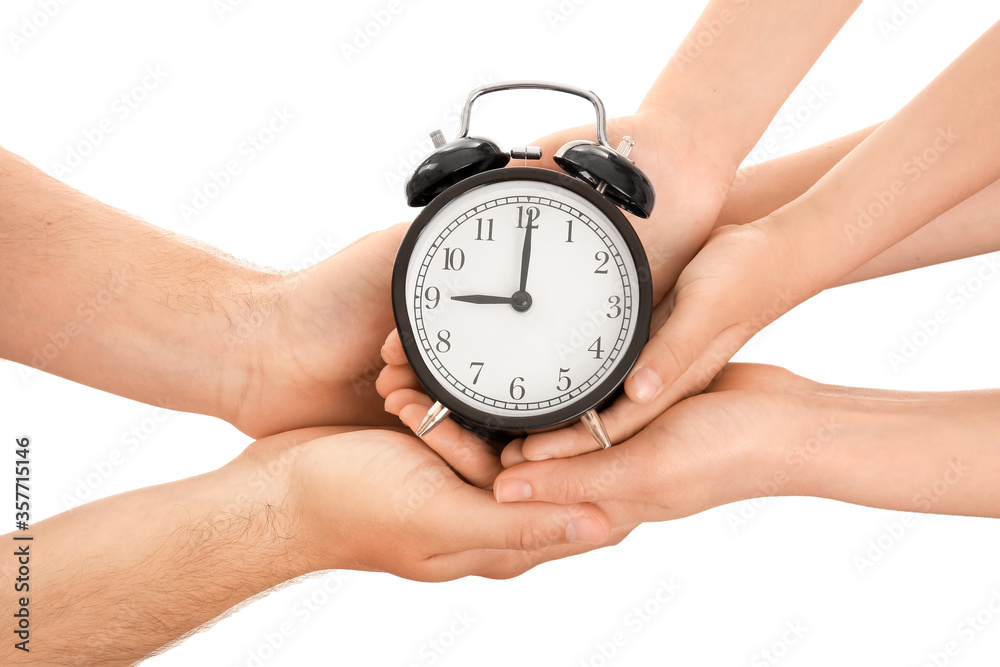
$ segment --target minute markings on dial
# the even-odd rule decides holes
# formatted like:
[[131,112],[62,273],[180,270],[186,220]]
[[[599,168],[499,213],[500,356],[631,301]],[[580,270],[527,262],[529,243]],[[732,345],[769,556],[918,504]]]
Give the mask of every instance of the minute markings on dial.
[[[413,305],[415,329],[425,359],[444,378],[445,382],[476,402],[508,410],[530,410],[551,407],[565,403],[586,392],[600,380],[616,360],[628,335],[632,318],[633,284],[625,265],[618,246],[608,235],[603,228],[607,223],[596,223],[586,214],[560,201],[537,196],[520,196],[516,197],[502,197],[479,204],[440,227],[432,244],[423,254],[417,272]],[[461,227],[464,222],[471,221],[472,231],[468,233],[470,239],[480,235],[485,240],[489,236],[485,223],[480,234],[478,227],[478,220],[491,213],[496,217],[499,207],[515,204],[527,205],[532,204],[544,211],[551,209],[562,215],[569,214],[574,220],[592,231],[610,256],[605,268],[615,268],[612,272],[621,282],[616,281],[614,309],[609,319],[620,317],[617,335],[604,330],[602,357],[598,363],[602,365],[593,371],[586,370],[587,377],[573,377],[569,391],[561,392],[570,376],[559,368],[553,367],[552,385],[546,382],[550,389],[561,391],[560,395],[554,396],[550,393],[543,393],[544,399],[536,394],[533,401],[510,400],[514,397],[522,397],[519,380],[512,391],[506,384],[510,379],[528,375],[512,367],[504,382],[503,391],[506,396],[493,396],[493,391],[486,387],[491,395],[485,395],[472,386],[473,380],[471,369],[458,367],[450,368],[455,362],[449,361],[447,367],[430,343],[437,342],[437,327],[426,328],[423,316],[423,307],[431,307],[432,303],[423,303],[422,292],[431,274],[438,276],[433,282],[441,288],[442,300],[486,303],[509,304],[512,297],[476,294],[468,295],[448,295],[457,285],[442,284],[437,280],[446,279],[439,274],[445,261],[438,258],[436,263],[431,264],[446,242],[453,253],[460,242],[450,235]],[[561,227],[561,232],[556,232],[560,241],[567,241],[567,227]],[[598,264],[589,254],[591,263],[587,273],[593,272]],[[577,229],[573,229],[572,243],[578,241]],[[580,349],[585,350],[593,339],[588,339]],[[581,271],[588,265],[581,259]],[[530,233],[525,224],[522,228],[526,235]],[[538,225],[532,225],[537,237]],[[445,353],[444,360],[450,358]]]

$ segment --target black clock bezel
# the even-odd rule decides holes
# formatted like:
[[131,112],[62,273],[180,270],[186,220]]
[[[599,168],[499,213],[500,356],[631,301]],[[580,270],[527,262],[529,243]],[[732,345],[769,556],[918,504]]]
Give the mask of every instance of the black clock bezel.
[[[652,289],[648,260],[639,238],[622,212],[610,201],[590,186],[560,172],[534,167],[512,167],[486,171],[464,180],[450,187],[436,197],[417,215],[400,244],[394,262],[391,286],[394,317],[406,357],[422,386],[430,397],[446,406],[459,423],[465,426],[510,434],[519,434],[550,429],[578,418],[589,410],[602,407],[619,390],[648,339],[652,308]],[[635,263],[637,273],[638,297],[635,312],[635,333],[627,348],[622,351],[619,362],[586,396],[546,414],[530,416],[502,416],[476,409],[457,399],[448,400],[454,394],[434,378],[421,355],[415,334],[407,313],[406,275],[410,257],[421,234],[438,212],[452,200],[477,187],[515,180],[537,181],[564,188],[584,198],[609,219],[621,235]]]

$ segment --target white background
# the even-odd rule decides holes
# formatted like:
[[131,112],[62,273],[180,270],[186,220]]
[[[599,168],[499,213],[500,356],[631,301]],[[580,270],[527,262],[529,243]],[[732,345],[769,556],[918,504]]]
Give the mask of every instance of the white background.
[[[603,98],[612,116],[631,113],[704,4],[603,0],[561,4],[565,20],[552,24],[560,2],[404,0],[388,25],[350,60],[341,50],[388,0],[343,3],[247,1],[221,16],[212,0],[161,3],[83,2],[64,5],[22,45],[11,44],[43,3],[7,0],[0,16],[0,143],[49,171],[106,116],[114,128],[64,180],[106,202],[260,264],[283,268],[304,266],[365,233],[413,217],[392,177],[412,167],[428,132],[439,127],[453,137],[460,103],[481,82],[518,78],[547,79],[589,87]],[[329,596],[315,579],[272,593],[149,663],[156,665],[530,665],[771,665],[758,653],[776,643],[781,665],[920,665],[954,639],[961,651],[948,665],[994,665],[1000,652],[1000,617],[966,641],[958,626],[1000,592],[1000,523],[982,519],[903,515],[814,499],[787,498],[723,507],[684,520],[640,527],[621,546],[542,566],[511,582],[471,579],[440,585],[411,583],[387,575],[347,573]],[[827,292],[796,309],[750,342],[739,358],[778,364],[819,381],[901,389],[958,389],[997,386],[998,280],[988,283],[906,364],[894,369],[887,358],[938,308],[952,308],[947,294],[975,276],[980,260],[972,259]],[[250,440],[228,425],[202,416],[156,413],[152,408],[2,361],[0,368],[0,436],[28,433],[34,438],[34,520],[58,513],[75,494],[97,498],[210,470],[235,456]],[[886,35],[879,28],[894,10],[890,1],[866,2],[789,101],[786,110],[800,109],[812,86],[825,86],[833,95],[799,127],[771,126],[781,155],[854,130],[891,115],[1000,16],[1000,5],[992,2],[908,0],[904,25]],[[484,99],[472,127],[508,147],[590,118],[590,110],[577,100],[521,94]],[[179,211],[227,160],[240,158],[239,144],[264,126],[279,107],[296,117],[200,214],[185,221]],[[87,479],[134,425],[150,431],[141,447],[91,489]],[[141,85],[147,66],[167,73],[124,120],[115,113],[115,99]],[[855,560],[879,541],[888,547],[873,566],[860,573]],[[654,601],[662,580],[673,580],[682,590],[665,605]],[[608,660],[598,648],[620,630],[628,641]],[[780,646],[787,622],[807,628],[793,646]],[[448,635],[455,613],[475,619],[461,636]],[[308,617],[295,611],[310,597],[318,602]],[[629,613],[646,603],[651,612],[642,623]],[[450,645],[444,653],[427,652],[431,639]],[[17,327],[2,313],[0,328]],[[287,622],[288,638],[273,636]],[[747,524],[732,528],[741,512]]]

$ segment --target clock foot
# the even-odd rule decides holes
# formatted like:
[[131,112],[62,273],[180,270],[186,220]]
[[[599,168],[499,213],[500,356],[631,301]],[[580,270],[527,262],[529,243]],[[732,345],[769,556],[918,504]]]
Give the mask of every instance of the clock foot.
[[597,411],[592,409],[588,411],[581,416],[581,420],[590,433],[602,448],[609,448],[612,444]]
[[428,433],[450,415],[450,410],[439,402],[435,402],[433,406],[429,409],[427,413],[416,430],[416,435],[421,438]]

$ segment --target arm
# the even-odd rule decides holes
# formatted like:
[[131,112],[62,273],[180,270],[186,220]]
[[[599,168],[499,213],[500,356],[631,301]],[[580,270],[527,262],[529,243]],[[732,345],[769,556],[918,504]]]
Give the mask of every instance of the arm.
[[[628,438],[672,404],[703,389],[734,354],[755,333],[795,305],[829,287],[933,219],[998,179],[1000,162],[992,148],[1000,139],[1000,129],[987,111],[1000,99],[1000,86],[991,72],[1000,46],[1000,26],[993,27],[898,114],[878,128],[799,198],[759,222],[719,229],[680,276],[672,294],[654,318],[664,323],[648,343],[625,387],[629,400],[616,402],[603,417],[612,440]],[[542,434],[535,439],[544,441],[566,437],[582,440],[582,428],[565,435]]]
[[497,478],[496,493],[501,503],[517,500],[507,490],[531,486],[531,499],[555,502],[595,502],[607,510],[613,522],[670,520],[739,500],[771,496],[814,496],[891,510],[1000,517],[1000,452],[995,435],[1000,427],[1000,391],[916,393],[821,385],[779,368],[752,364],[730,364],[704,393],[677,403],[630,440],[612,448],[569,458],[526,462],[518,441],[503,454],[508,469]]
[[[0,655],[4,664],[67,664],[75,660],[102,665],[130,664],[174,642],[237,604],[293,577],[333,568],[385,571],[416,580],[439,581],[474,574],[498,578],[514,576],[545,560],[586,550],[586,546],[569,542],[607,542],[611,534],[607,517],[593,505],[557,506],[535,502],[520,509],[498,506],[490,492],[462,483],[449,466],[415,438],[391,431],[353,431],[315,428],[278,435],[257,442],[233,462],[214,472],[93,502],[33,525],[30,531],[4,536],[3,571],[17,571],[13,545],[30,545],[30,589],[19,593],[5,585],[0,601],[6,610],[18,609],[18,597],[29,597],[30,637],[27,654],[5,640]],[[11,541],[30,534],[32,541]]]
[[[653,278],[654,303],[661,299],[710,234],[739,167],[790,94],[859,4],[859,0],[844,0],[808,5],[787,0],[711,0],[694,26],[651,87],[634,115],[609,121],[608,133],[613,142],[626,134],[638,141],[630,156],[653,182],[658,202],[649,220],[633,222],[647,251]],[[541,166],[554,167],[551,157],[566,141],[582,138],[594,139],[593,125],[564,130],[531,143],[543,148]]]
[[16,156],[0,149],[0,307],[12,323],[0,337],[0,357],[147,403],[220,417],[253,435],[262,436],[297,427],[323,424],[388,423],[373,385],[380,366],[378,346],[393,326],[388,296],[393,254],[405,230],[402,225],[368,237],[315,267],[286,275],[257,269],[192,240],[165,231],[93,199],[53,179]]
[[[1000,182],[994,182],[953,207],[851,272],[836,284],[842,285],[994,251],[1000,250],[1000,227],[997,223],[1000,209]],[[876,125],[800,152],[741,169],[716,223],[716,228],[732,224],[745,224],[763,218],[792,201],[808,190],[828,171],[876,129]]]

